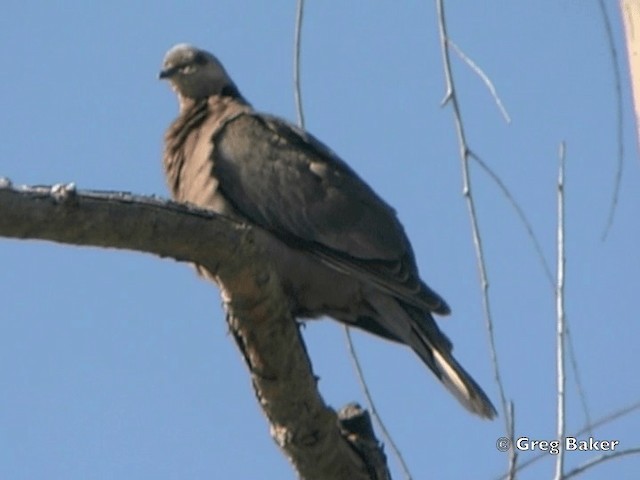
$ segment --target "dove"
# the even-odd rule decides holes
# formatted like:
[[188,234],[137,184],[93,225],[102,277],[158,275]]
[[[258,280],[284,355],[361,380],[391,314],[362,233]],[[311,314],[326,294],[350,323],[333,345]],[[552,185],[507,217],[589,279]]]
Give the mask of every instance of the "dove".
[[163,162],[169,188],[174,199],[209,209],[253,227],[256,241],[271,261],[286,297],[291,314],[300,320],[326,316],[392,341],[409,346],[464,407],[481,417],[490,419],[496,416],[496,410],[482,389],[454,358],[452,343],[436,324],[433,315],[447,315],[451,311],[445,300],[421,280],[411,244],[395,212],[351,167],[324,144],[309,133],[282,119],[256,111],[243,96],[219,60],[211,53],[187,44],[178,44],[166,52],[159,77],[169,82],[178,99],[179,113],[166,132]]

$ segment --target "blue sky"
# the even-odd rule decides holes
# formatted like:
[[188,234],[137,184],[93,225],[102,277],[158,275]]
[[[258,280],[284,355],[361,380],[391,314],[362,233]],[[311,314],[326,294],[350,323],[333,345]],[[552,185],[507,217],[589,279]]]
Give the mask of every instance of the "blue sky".
[[[46,478],[229,479],[294,478],[293,472],[268,435],[268,426],[256,403],[243,361],[227,331],[216,287],[199,279],[189,266],[140,254],[1,239],[0,244],[0,478],[20,480]],[[536,2],[448,2],[449,34],[491,77],[514,122],[506,125],[481,81],[454,54],[454,72],[470,145],[507,183],[534,225],[548,261],[555,263],[555,185],[560,141],[567,143],[567,311],[591,416],[595,418],[640,399],[637,347],[640,330],[634,299],[640,286],[639,163],[617,2],[607,2],[623,70],[624,171],[615,223],[606,243],[600,239],[606,221],[616,167],[616,101],[609,49],[597,2],[542,1]],[[48,184],[73,181],[82,189],[102,189],[168,196],[161,168],[162,134],[178,111],[173,93],[156,77],[165,51],[175,43],[187,41],[215,52],[255,108],[295,120],[291,79],[295,2],[33,2],[4,3],[0,33],[4,53],[0,89],[0,174],[19,184]],[[482,312],[478,276],[461,184],[460,164],[451,110],[438,107],[445,91],[433,2],[380,4],[308,2],[303,33],[302,79],[307,128],[347,160],[398,212],[413,243],[423,278],[451,304],[454,314],[440,323],[454,342],[456,355],[497,403]],[[555,437],[554,296],[524,230],[495,184],[472,164],[473,183],[488,264],[497,343],[508,397],[516,403],[516,435],[543,440]],[[378,407],[417,479],[494,478],[506,468],[506,456],[495,449],[496,439],[503,434],[503,421],[482,422],[463,411],[408,349],[359,333],[354,338]],[[352,400],[364,402],[347,354],[343,332],[334,321],[309,322],[303,332],[325,401],[337,408]],[[595,431],[596,439],[616,439],[624,449],[640,445],[640,416],[638,412]],[[635,478],[640,458],[614,460],[581,478]],[[568,376],[568,429],[575,432],[585,424],[572,373]],[[552,478],[552,457],[523,472],[522,478]],[[590,454],[566,454],[569,468],[585,462]],[[402,478],[391,458],[396,478]]]

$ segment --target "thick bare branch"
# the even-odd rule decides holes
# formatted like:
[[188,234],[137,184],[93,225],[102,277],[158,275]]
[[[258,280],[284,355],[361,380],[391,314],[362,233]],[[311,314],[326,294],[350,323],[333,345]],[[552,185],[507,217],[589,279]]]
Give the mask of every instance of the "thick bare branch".
[[640,29],[640,0],[620,0],[620,6],[622,19],[623,19],[629,67],[630,81],[632,89],[635,111],[636,121],[637,141],[640,147],[640,51],[638,37],[638,32]]
[[303,479],[389,479],[385,457],[370,428],[350,430],[346,421],[324,403],[317,389],[316,380],[296,323],[289,313],[286,300],[268,259],[257,250],[252,229],[210,212],[162,200],[123,193],[77,192],[73,186],[13,188],[4,180],[0,185],[0,236],[23,239],[37,239],[69,244],[133,250],[200,264],[212,273],[223,292],[229,325],[248,366],[257,398],[270,424],[271,434]]

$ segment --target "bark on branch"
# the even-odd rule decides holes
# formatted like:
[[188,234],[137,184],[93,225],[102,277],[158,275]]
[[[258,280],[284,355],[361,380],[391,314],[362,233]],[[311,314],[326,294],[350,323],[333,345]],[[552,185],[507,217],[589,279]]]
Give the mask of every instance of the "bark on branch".
[[390,478],[381,446],[374,436],[367,413],[358,407],[344,408],[339,415],[324,403],[317,389],[316,380],[297,325],[287,309],[287,302],[267,258],[259,252],[253,240],[252,228],[207,211],[159,199],[114,192],[79,192],[71,185],[66,186],[13,188],[7,180],[0,179],[0,236],[22,239],[38,239],[68,244],[132,250],[199,264],[214,274],[221,289],[227,312],[227,321],[248,366],[256,396],[270,424],[271,435],[303,479],[377,480]]

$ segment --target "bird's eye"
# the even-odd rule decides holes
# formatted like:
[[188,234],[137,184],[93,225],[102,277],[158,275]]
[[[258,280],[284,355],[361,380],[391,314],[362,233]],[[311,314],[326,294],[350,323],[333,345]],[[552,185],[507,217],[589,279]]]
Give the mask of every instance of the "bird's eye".
[[182,66],[180,69],[181,74],[185,75],[189,75],[195,72],[197,68],[197,66],[193,64],[189,64]]

